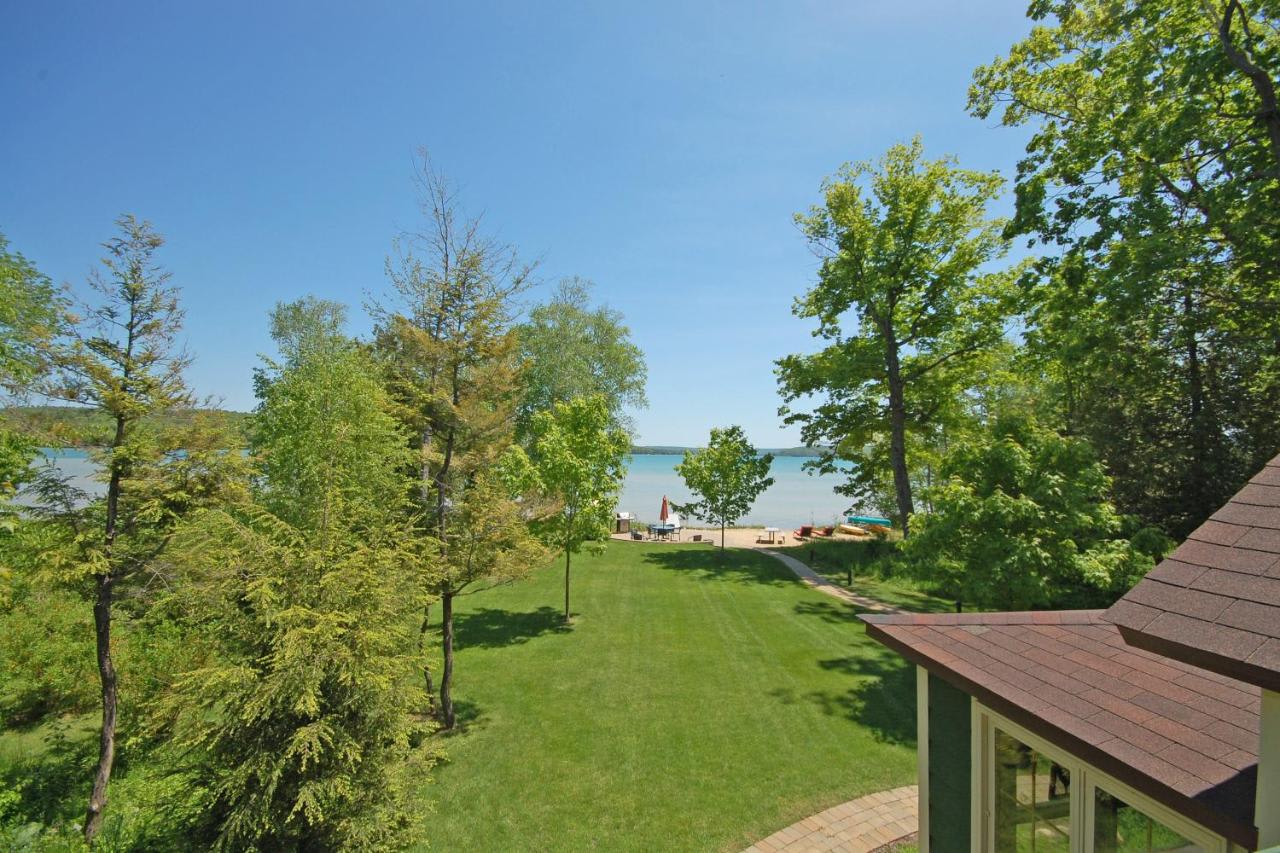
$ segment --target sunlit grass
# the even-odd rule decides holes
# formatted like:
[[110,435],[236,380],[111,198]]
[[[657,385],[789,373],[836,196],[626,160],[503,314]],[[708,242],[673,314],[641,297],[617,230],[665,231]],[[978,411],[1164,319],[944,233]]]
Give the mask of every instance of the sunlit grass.
[[735,850],[801,818],[848,799],[914,781],[914,674],[900,658],[869,639],[849,608],[798,583],[781,564],[764,554],[731,550],[723,555],[698,546],[640,548],[619,543],[602,556],[575,560],[572,627],[564,629],[557,611],[563,572],[554,564],[524,584],[477,594],[461,605],[457,628],[460,648],[456,689],[465,729],[442,740],[451,760],[422,791],[433,810],[425,819],[426,839],[435,850]]

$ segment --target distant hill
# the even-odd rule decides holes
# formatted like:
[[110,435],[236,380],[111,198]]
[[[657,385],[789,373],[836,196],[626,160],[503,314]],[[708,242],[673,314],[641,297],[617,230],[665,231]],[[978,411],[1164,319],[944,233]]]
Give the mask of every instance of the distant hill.
[[[680,446],[642,446],[636,445],[632,447],[632,455],[682,455],[688,451],[700,449]],[[770,453],[777,457],[794,457],[813,458],[819,456],[822,448],[794,447],[792,448],[774,449],[766,448],[759,451],[763,453]]]
[[[22,430],[36,436],[42,444],[52,447],[83,447],[106,446],[112,441],[114,426],[110,417],[99,411],[71,406],[14,406],[0,409],[0,416]],[[248,417],[246,413],[217,409],[186,409],[168,413],[158,418],[157,422],[169,427],[180,427],[201,416],[213,416],[229,428],[242,430]]]

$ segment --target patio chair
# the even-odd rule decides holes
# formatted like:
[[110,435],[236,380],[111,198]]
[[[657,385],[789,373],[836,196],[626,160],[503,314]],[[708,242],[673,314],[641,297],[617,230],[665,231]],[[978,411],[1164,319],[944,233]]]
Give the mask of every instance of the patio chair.
[[793,536],[798,539],[802,539],[812,537],[814,529],[813,525],[802,525],[801,527],[793,531]]

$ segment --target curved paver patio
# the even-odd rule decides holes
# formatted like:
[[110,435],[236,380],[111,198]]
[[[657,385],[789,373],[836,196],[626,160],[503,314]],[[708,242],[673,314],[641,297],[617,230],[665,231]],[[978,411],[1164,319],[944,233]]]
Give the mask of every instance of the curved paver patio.
[[840,851],[844,853],[867,853],[915,833],[918,827],[918,788],[912,785],[875,793],[835,806],[778,831],[748,847],[744,853],[808,853],[812,851]]

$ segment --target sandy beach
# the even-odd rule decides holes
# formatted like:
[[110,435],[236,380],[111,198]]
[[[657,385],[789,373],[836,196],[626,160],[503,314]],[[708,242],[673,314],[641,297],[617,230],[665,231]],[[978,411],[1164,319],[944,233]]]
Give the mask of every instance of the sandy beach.
[[[758,541],[767,536],[762,528],[754,527],[731,528],[725,529],[725,546],[743,548],[782,548],[808,544],[809,540],[797,540],[792,534],[791,530],[782,530],[775,535],[775,541],[771,543]],[[693,543],[698,535],[702,540],[718,546],[720,542],[720,528],[683,527],[680,538],[671,540],[632,539],[630,534],[612,534],[611,539],[615,541],[626,542],[639,546],[663,546],[672,542],[685,543]],[[857,537],[838,533],[830,538],[852,541],[865,540],[871,537]]]

